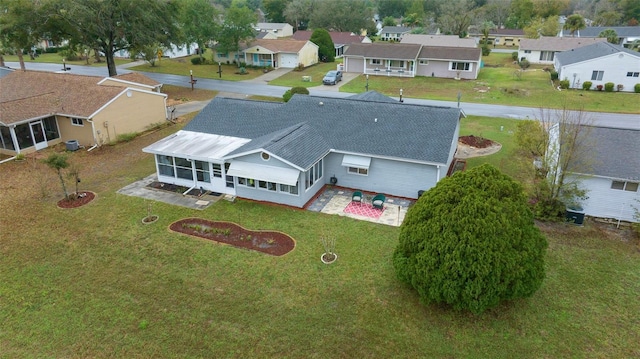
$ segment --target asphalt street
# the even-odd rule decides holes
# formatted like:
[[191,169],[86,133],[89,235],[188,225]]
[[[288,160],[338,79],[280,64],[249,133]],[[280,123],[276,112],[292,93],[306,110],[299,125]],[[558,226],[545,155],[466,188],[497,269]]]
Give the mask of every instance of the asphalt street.
[[[199,88],[239,94],[280,97],[290,88],[259,83],[255,81],[245,82],[228,81],[216,79],[207,79],[199,78],[195,87]],[[540,108],[535,108],[512,106],[469,103],[462,101],[459,106],[467,115],[508,118],[515,119],[533,119],[540,116]],[[627,114],[592,112],[585,113],[595,126],[633,129],[640,130],[640,100],[628,104],[630,112],[636,112],[632,114]],[[147,76],[161,83],[179,86],[190,87],[189,76],[141,72]],[[70,73],[86,75],[103,76],[108,76],[107,67],[71,66]],[[436,106],[457,107],[458,103],[454,101],[444,101],[428,100],[409,98],[405,92],[403,99],[404,103]],[[63,64],[39,63],[28,62],[26,66],[28,70],[33,70],[55,72],[62,72]],[[353,95],[352,93],[339,92],[336,86],[334,90],[318,89],[310,88],[310,95],[337,98],[343,98]],[[17,62],[6,62],[7,66],[16,69],[20,68]],[[119,74],[130,72],[125,66],[118,67]],[[206,104],[202,102],[191,107],[197,109]]]

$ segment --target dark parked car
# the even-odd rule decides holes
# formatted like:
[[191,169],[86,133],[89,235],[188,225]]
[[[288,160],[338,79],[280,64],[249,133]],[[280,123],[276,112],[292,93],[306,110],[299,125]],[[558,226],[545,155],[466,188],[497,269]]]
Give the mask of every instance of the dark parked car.
[[329,71],[325,76],[323,79],[323,84],[328,85],[334,85],[341,81],[342,79],[342,72],[340,71],[335,70],[333,71]]

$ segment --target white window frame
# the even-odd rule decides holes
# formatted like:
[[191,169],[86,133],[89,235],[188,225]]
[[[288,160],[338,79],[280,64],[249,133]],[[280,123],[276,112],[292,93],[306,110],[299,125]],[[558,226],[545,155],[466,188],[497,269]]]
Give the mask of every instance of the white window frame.
[[347,167],[347,173],[350,174],[364,176],[368,176],[368,170],[367,168],[353,167]]
[[84,120],[80,118],[77,118],[73,117],[69,119],[71,119],[71,123],[73,126],[77,126],[82,127],[84,126]]
[[604,73],[604,71],[596,70],[595,70],[592,72],[591,81],[602,81]]
[[381,59],[377,59],[376,57],[376,59],[372,58],[371,60],[370,58],[370,64],[373,65],[380,65],[382,64],[382,60]]
[[[471,72],[472,70],[472,64],[469,62],[463,62],[455,61],[451,61],[449,67],[450,70],[452,71],[456,71]],[[463,69],[458,69],[459,64],[462,64]]]
[[279,184],[279,193],[283,193],[288,195],[297,196],[299,195],[299,189],[297,185],[294,186],[290,185],[283,184]]
[[550,51],[541,51],[539,60],[542,61],[554,61],[555,53],[556,52]]
[[611,185],[611,189],[616,190],[622,190],[632,192],[638,192],[638,188],[640,187],[640,183],[639,182],[627,181],[619,181],[613,180]]
[[313,165],[309,170],[305,172],[305,190],[309,189],[317,182],[323,177],[323,159],[321,159]]
[[429,63],[429,61],[427,60],[421,60],[423,59],[419,60],[419,64],[422,65],[428,65]]

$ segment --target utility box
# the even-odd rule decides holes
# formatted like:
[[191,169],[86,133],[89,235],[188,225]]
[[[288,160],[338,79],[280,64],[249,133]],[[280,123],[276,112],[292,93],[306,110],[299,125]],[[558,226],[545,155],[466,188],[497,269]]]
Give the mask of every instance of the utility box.
[[66,150],[71,151],[77,151],[79,148],[79,144],[77,140],[69,140],[65,142],[66,146]]
[[569,222],[578,225],[583,225],[584,221],[585,213],[583,209],[583,208],[577,206],[575,207],[567,207],[566,210],[566,222]]

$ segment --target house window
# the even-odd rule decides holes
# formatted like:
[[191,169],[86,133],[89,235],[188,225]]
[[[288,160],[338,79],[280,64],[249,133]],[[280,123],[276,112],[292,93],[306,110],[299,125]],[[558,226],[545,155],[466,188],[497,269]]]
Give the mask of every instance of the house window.
[[640,76],[640,72],[627,72],[627,77],[638,77]]
[[216,55],[220,58],[226,58],[228,57],[228,53],[219,53]]
[[[232,176],[225,175],[225,179],[226,187],[229,188],[234,188],[234,177]],[[229,163],[226,163],[224,164],[225,168],[225,173],[228,173],[230,165]],[[214,177],[215,175],[215,163],[214,165]]]
[[84,126],[83,119],[77,118],[71,118],[71,121],[72,125],[77,126]]
[[323,165],[323,160],[321,159],[313,165],[309,170],[305,172],[305,189],[309,189],[318,179],[322,178]]
[[419,64],[424,65],[428,65],[428,60],[419,60]]
[[381,60],[379,59],[371,59],[370,62],[371,64],[376,65],[381,65]]
[[298,186],[296,185],[290,185],[280,184],[280,192],[282,193],[286,193],[294,195],[298,195]]
[[260,180],[258,182],[258,188],[264,189],[270,191],[276,191],[277,187],[276,183]]
[[252,188],[255,188],[255,183],[254,179],[239,177],[238,178],[238,184],[241,185]]
[[364,168],[352,167],[348,167],[348,173],[353,174],[355,174],[367,176],[368,174],[368,169]]
[[197,180],[201,182],[205,182],[210,183],[211,181],[209,168],[209,164],[208,162],[198,161],[194,161],[195,163]]
[[639,183],[637,182],[614,181],[612,181],[612,182],[611,189],[618,190],[623,190],[633,192],[637,192],[639,187]]
[[603,77],[604,71],[593,71],[592,74],[591,80],[603,81],[602,80]]
[[190,161],[185,158],[183,158],[175,157],[174,159],[176,171],[176,177],[182,179],[193,180],[193,174],[192,170],[191,161]]
[[158,170],[160,175],[173,177],[175,176],[174,171],[173,161],[173,157],[169,156],[161,155],[156,155],[156,161],[158,165]]
[[524,50],[525,55],[526,54],[530,54],[531,52],[531,50]]
[[541,51],[539,60],[542,61],[553,61],[554,59],[554,52],[550,51]]
[[220,164],[214,163],[212,164],[213,176],[217,178],[222,178],[222,167]]
[[0,126],[0,140],[2,143],[2,148],[10,150],[15,150],[13,142],[11,136],[9,128],[4,126]]
[[389,62],[389,66],[392,67],[397,67],[404,68],[404,64],[405,62],[401,60],[392,60],[390,61]]
[[459,71],[470,71],[471,67],[471,64],[468,62],[451,62],[450,70]]

